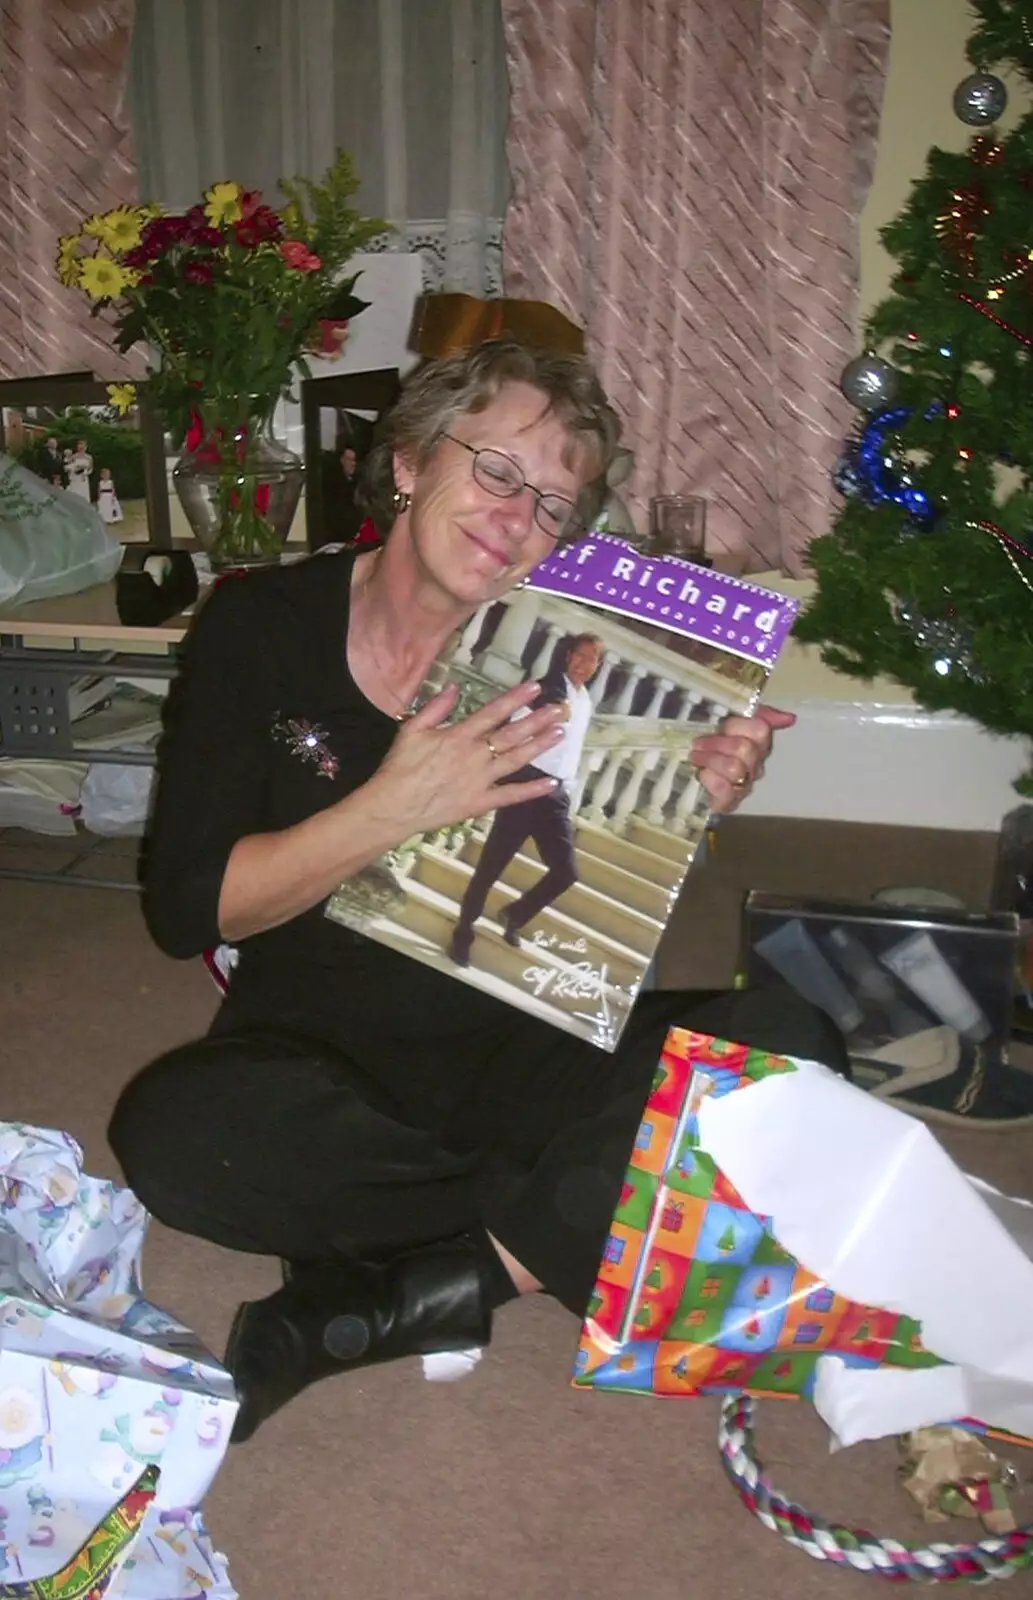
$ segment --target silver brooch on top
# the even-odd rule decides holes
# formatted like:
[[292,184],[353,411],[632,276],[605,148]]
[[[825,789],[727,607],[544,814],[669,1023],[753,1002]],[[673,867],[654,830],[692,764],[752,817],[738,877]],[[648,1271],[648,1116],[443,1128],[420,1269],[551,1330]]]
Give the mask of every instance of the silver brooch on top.
[[319,725],[304,719],[282,718],[277,714],[273,722],[272,729],[274,738],[287,746],[290,753],[299,759],[315,767],[318,775],[332,779],[337,776],[339,765],[338,758],[328,749],[328,732]]

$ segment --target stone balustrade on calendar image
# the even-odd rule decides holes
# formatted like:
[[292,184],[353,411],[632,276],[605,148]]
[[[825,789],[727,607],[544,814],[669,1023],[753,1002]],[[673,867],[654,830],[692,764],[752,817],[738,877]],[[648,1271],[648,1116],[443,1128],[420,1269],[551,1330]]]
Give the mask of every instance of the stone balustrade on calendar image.
[[[624,836],[633,817],[683,837],[691,831],[701,793],[689,754],[690,742],[742,703],[742,691],[718,671],[671,648],[672,635],[657,627],[634,627],[603,612],[585,612],[583,627],[604,641],[602,664],[587,688],[596,711],[589,726],[571,807],[578,821]],[[558,644],[571,633],[570,603],[527,589],[510,601],[483,605],[467,625],[450,664],[451,675],[460,679],[467,704],[476,703],[529,676],[543,677],[550,668]]]

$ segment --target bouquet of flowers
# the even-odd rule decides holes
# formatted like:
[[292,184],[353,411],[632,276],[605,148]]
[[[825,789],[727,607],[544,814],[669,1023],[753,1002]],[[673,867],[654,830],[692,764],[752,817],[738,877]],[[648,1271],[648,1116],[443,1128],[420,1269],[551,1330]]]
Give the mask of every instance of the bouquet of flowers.
[[[194,529],[224,565],[275,554],[286,534],[270,461],[263,477],[261,456],[280,449],[263,437],[295,364],[308,373],[305,355],[333,349],[335,331],[367,305],[353,293],[357,275],[345,276],[348,261],[387,225],[359,213],[351,204],[358,183],[350,157],[341,151],[322,180],[280,180],[284,203],[278,210],[235,181],[215,182],[185,214],[170,214],[153,205],[125,206],[86,218],[79,230],[60,239],[57,268],[62,284],[81,289],[113,323],[119,351],[143,342],[157,359],[148,374],[147,389],[172,430],[188,447],[174,480]],[[113,405],[125,412],[135,403],[135,386],[117,383],[109,388]],[[295,471],[291,517],[300,491],[300,463],[293,457]]]

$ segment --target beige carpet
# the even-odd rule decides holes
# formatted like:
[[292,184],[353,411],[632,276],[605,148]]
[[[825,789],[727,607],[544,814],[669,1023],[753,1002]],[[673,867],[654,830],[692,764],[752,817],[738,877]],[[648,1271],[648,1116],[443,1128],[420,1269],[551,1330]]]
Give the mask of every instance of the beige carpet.
[[[243,1600],[313,1600],[317,1597],[440,1600],[558,1600],[563,1595],[622,1600],[630,1593],[659,1600],[758,1600],[777,1593],[803,1600],[874,1593],[875,1579],[814,1563],[767,1532],[744,1511],[722,1474],[715,1448],[716,1403],[577,1393],[567,1386],[577,1324],[549,1301],[507,1306],[498,1319],[496,1340],[473,1377],[455,1385],[430,1385],[411,1362],[318,1386],[228,1457],[208,1501],[209,1522]],[[0,885],[0,970],[4,998],[0,1047],[4,1116],[67,1128],[82,1141],[92,1171],[114,1172],[103,1131],[120,1085],[151,1055],[205,1028],[215,996],[201,963],[174,964],[151,948],[132,894],[3,881]],[[841,1519],[920,1541],[930,1536],[896,1483],[893,1445],[858,1446],[830,1459],[823,1429],[806,1406],[770,1402],[760,1411],[760,1445],[777,1484],[805,1504]],[[237,1300],[274,1287],[273,1264],[232,1255],[154,1227],[144,1257],[148,1292],[196,1327],[218,1353]],[[747,869],[758,886],[781,888],[800,843],[794,827],[743,823],[724,829],[720,883],[709,877],[699,891],[725,931],[719,962],[712,933],[699,935],[719,979],[730,974],[739,879]],[[968,1135],[950,1142],[964,1166],[1014,1193],[1030,1192],[1030,1135]],[[823,879],[834,893],[857,879],[857,829],[825,836]],[[895,860],[949,877],[958,860],[957,840],[943,839],[938,855],[918,863],[913,845],[897,840]],[[679,969],[688,962],[701,915],[680,936]],[[773,853],[781,868],[765,883],[755,876]],[[971,1524],[950,1524],[946,1536],[967,1537]],[[883,853],[870,867],[877,877],[890,857]],[[1023,1576],[1008,1591],[1030,1593]]]

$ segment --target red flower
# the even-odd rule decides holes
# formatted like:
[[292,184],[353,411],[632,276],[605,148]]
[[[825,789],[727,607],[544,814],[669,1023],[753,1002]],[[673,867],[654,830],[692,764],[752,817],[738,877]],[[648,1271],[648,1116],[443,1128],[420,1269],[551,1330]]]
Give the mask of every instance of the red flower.
[[239,202],[244,220],[248,220],[258,209],[270,209],[261,205],[261,192],[256,189],[245,189],[240,192]]
[[[271,497],[271,483],[260,483],[255,486],[253,501],[254,510],[259,516],[264,516],[268,513]],[[229,499],[231,509],[237,510],[241,503],[241,496],[238,490],[232,490]]]
[[269,206],[258,206],[252,213],[234,226],[235,235],[239,244],[246,248],[251,248],[279,238],[282,227],[281,220]]
[[307,347],[309,353],[319,356],[327,356],[334,359],[340,356],[348,337],[349,323],[348,319],[324,319],[317,320],[316,331]]
[[360,545],[380,542],[380,536],[372,518],[367,517],[361,524],[355,537],[354,543]]
[[254,224],[261,227],[266,238],[271,239],[277,239],[281,236],[283,227],[282,220],[276,212],[269,206],[263,205],[258,207],[252,216],[248,219]]
[[203,206],[195,205],[188,210],[183,219],[184,225],[183,237],[190,243],[212,247],[216,247],[223,242],[223,236],[219,229],[213,227],[209,224]]
[[312,253],[304,241],[292,239],[283,242],[280,246],[281,255],[288,266],[297,270],[306,271],[318,270],[322,264],[320,258]]
[[161,216],[152,219],[144,226],[139,248],[144,252],[146,261],[158,260],[173,244],[182,240],[190,230],[185,217],[171,216]]
[[244,248],[252,248],[263,243],[261,229],[255,228],[250,219],[234,223],[234,232],[237,243]]
[[184,447],[188,452],[196,449],[204,437],[204,430],[203,423],[200,413],[194,408],[191,412],[191,420],[185,436]]
[[183,266],[183,278],[185,282],[197,285],[207,285],[211,283],[213,275],[212,265],[208,260],[188,260]]
[[222,460],[222,454],[217,444],[213,441],[202,452],[200,448],[207,436],[202,417],[198,410],[192,409],[190,422],[184,441],[185,452],[197,452],[199,461],[210,464],[219,464]]

